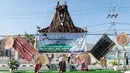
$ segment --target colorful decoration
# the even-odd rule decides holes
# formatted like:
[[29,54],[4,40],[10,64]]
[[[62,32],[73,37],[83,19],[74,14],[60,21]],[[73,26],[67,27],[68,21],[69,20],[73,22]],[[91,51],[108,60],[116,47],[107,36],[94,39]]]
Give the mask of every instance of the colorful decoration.
[[14,49],[18,51],[18,53],[28,61],[30,61],[36,52],[36,50],[24,39],[19,35],[15,40],[14,42],[14,46],[13,44]]
[[38,62],[39,61],[43,64],[48,64],[49,62],[47,55],[43,54],[40,54],[36,56],[35,62]]
[[13,38],[11,37],[5,37],[1,40],[3,41],[5,45],[5,49],[9,49],[13,46],[14,42]]
[[117,39],[117,43],[121,46],[125,46],[128,45],[128,44],[130,40],[129,41],[129,36],[127,34],[123,33],[121,33],[118,37],[117,35],[116,41]]
[[88,65],[89,64],[91,63],[91,59],[88,53],[84,53],[86,54],[78,54],[77,57],[78,63],[81,64],[83,62],[81,61],[86,61]]

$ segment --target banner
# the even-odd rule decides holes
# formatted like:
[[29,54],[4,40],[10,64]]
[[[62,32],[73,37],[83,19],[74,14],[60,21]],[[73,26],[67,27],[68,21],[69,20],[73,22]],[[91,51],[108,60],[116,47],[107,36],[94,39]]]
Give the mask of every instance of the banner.
[[38,38],[39,42],[39,46],[38,50],[39,52],[48,53],[60,53],[58,52],[63,53],[71,53],[82,52],[86,52],[87,50],[86,34],[87,33],[39,33],[39,40]]

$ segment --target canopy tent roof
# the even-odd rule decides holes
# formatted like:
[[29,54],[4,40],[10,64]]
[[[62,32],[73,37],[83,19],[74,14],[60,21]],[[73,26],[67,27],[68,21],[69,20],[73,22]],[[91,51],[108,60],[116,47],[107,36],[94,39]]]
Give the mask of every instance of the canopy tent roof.
[[56,9],[56,13],[55,11],[54,17],[50,25],[50,26],[47,27],[39,30],[37,31],[45,33],[51,32],[55,32],[68,33],[76,33],[83,32],[87,32],[87,30],[77,27],[74,25],[70,15],[68,11],[68,5],[67,7],[66,3],[63,5],[59,5],[59,0],[57,3]]

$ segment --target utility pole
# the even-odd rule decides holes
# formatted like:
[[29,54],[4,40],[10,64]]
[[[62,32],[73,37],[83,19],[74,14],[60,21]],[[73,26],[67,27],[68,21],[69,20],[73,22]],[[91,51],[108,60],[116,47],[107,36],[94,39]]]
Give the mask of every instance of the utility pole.
[[[115,11],[115,7],[113,7],[113,8],[108,15],[107,18],[111,18],[111,27],[109,28],[114,27],[114,33],[115,39],[117,36],[117,32],[115,24],[116,26],[115,22],[115,18],[116,19],[118,15]],[[116,39],[115,41],[116,45],[116,50],[115,50],[117,61],[118,59],[118,65],[120,62],[119,55],[119,51]]]
[[110,12],[107,17],[108,19],[110,16],[111,20],[111,26],[113,26],[114,28],[114,33],[116,37],[117,35],[116,31],[117,31],[115,27],[115,20],[117,18],[118,14],[116,13],[115,12],[115,7],[113,7],[113,8]]

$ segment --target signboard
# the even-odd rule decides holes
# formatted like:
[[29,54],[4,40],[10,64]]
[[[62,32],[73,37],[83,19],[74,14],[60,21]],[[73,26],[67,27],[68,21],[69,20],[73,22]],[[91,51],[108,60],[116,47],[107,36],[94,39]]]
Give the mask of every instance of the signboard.
[[87,50],[86,35],[86,33],[39,33],[39,46],[38,51],[44,53],[60,53],[58,52],[63,53],[71,53],[82,52],[86,52]]

